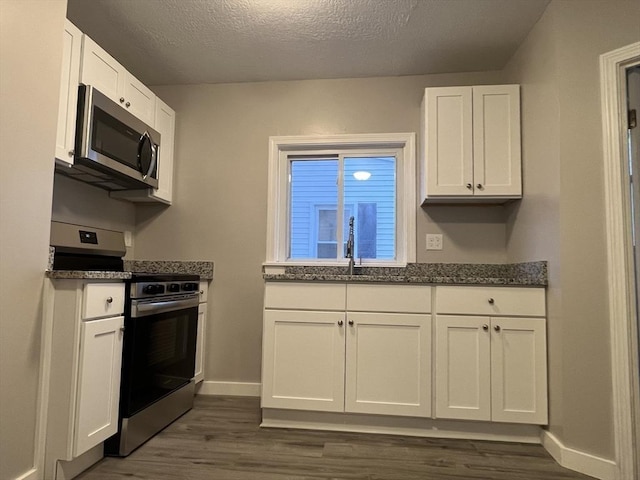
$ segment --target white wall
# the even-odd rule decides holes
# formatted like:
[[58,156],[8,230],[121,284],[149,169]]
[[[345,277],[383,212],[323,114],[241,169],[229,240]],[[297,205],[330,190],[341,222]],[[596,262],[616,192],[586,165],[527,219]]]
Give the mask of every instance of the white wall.
[[640,40],[640,2],[589,0],[580,1],[554,0],[509,64],[505,72],[511,80],[522,84],[524,186],[524,200],[509,211],[507,251],[509,261],[523,261],[544,258],[549,260],[550,279],[548,304],[549,330],[550,430],[568,447],[609,459],[614,457],[611,357],[607,300],[603,169],[599,83],[599,55]]
[[0,142],[2,146],[0,164],[0,404],[0,479],[14,478],[29,471],[34,466],[34,444],[36,427],[41,333],[42,293],[44,273],[47,264],[53,181],[53,164],[57,117],[63,29],[67,0],[1,0],[0,5]]

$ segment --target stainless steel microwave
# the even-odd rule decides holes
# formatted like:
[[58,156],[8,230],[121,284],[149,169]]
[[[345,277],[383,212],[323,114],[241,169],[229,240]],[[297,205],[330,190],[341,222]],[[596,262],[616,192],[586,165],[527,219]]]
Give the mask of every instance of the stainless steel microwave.
[[75,179],[112,191],[152,188],[158,188],[158,158],[161,145],[161,136],[158,132],[97,90],[91,86],[79,85],[74,162],[72,167],[58,166],[57,171]]

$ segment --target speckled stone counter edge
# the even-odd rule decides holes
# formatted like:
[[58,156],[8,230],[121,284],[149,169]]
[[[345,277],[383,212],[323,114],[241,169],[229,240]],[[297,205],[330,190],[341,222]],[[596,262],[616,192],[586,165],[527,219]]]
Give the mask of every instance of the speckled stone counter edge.
[[200,275],[201,279],[212,280],[214,272],[214,263],[206,261],[170,261],[128,260],[124,260],[124,272],[98,271],[53,270],[53,264],[55,248],[50,246],[46,277],[56,279],[113,279],[117,280],[130,279],[132,272],[155,273],[179,273]]
[[540,261],[512,264],[466,264],[444,263],[413,263],[404,268],[400,267],[362,267],[358,275],[345,275],[346,267],[298,266],[286,266],[284,274],[263,274],[264,280],[279,281],[339,281],[362,282],[411,283],[446,284],[489,285],[516,285],[547,286],[547,261]]
[[124,267],[126,271],[148,273],[171,273],[194,274],[198,275],[203,279],[211,280],[214,276],[214,263],[206,261],[171,261],[149,260],[124,260]]

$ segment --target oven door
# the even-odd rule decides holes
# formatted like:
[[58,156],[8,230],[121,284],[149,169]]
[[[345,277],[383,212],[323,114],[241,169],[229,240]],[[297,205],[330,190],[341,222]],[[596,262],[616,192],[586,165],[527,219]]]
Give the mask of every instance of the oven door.
[[159,301],[158,299],[132,300],[130,314],[125,320],[121,389],[120,417],[127,418],[187,383],[192,379],[194,374],[198,309],[198,294],[185,298],[176,298]]

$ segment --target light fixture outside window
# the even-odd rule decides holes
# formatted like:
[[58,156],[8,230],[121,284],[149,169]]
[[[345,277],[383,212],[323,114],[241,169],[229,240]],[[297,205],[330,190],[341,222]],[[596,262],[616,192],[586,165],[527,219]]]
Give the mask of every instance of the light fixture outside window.
[[355,179],[360,181],[364,181],[368,180],[371,176],[371,173],[367,171],[357,171],[353,173],[353,175]]

